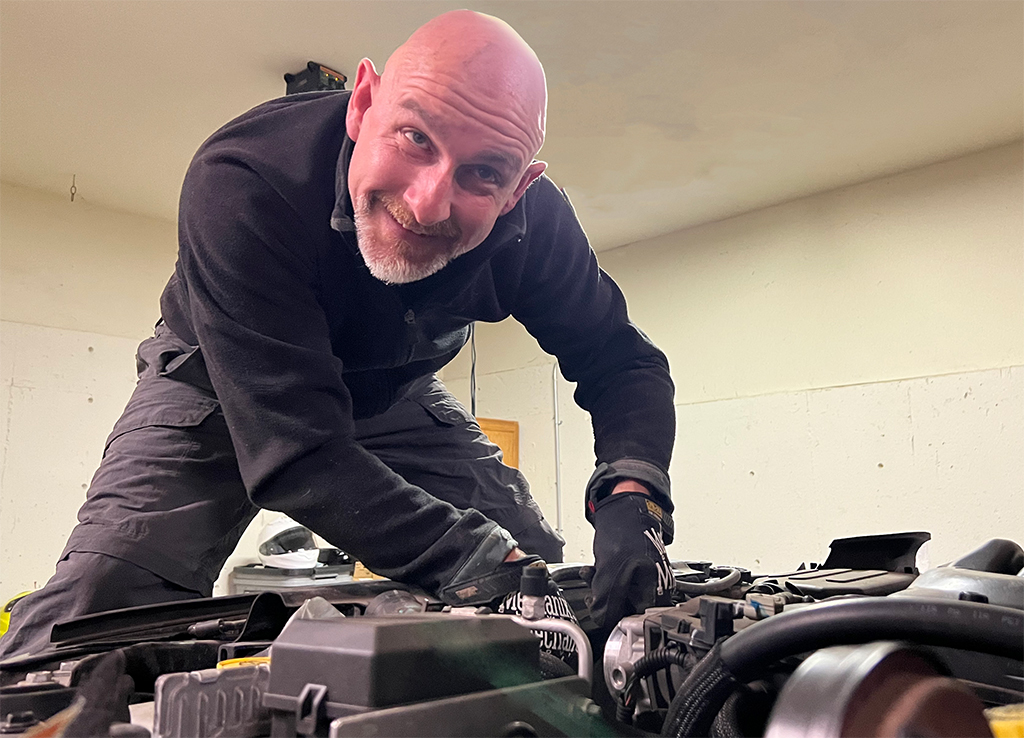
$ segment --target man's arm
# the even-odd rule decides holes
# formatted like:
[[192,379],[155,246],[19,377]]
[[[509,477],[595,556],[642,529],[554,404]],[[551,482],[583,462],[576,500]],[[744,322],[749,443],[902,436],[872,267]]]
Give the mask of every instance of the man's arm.
[[613,488],[612,495],[624,493],[636,493],[649,496],[650,494],[648,489],[640,483],[634,480],[627,480],[620,482]]
[[597,467],[587,487],[586,516],[595,527],[594,616],[610,627],[621,617],[654,604],[667,604],[671,590],[671,573],[665,549],[673,537],[671,492],[668,472],[675,431],[673,388],[664,354],[630,321],[622,292],[601,268],[571,208],[548,180],[541,178],[526,198],[530,256],[524,270],[520,301],[513,313],[547,352],[556,355],[564,377],[577,383],[576,402],[590,413],[594,430]]
[[188,173],[182,195],[178,278],[187,294],[187,316],[229,428],[247,493],[256,505],[286,513],[348,551],[379,573],[436,590],[485,544],[505,554],[515,542],[494,523],[475,511],[462,512],[408,483],[355,442],[351,398],[343,380],[343,363],[332,351],[330,330],[315,290],[320,276],[315,250],[326,236],[313,232],[281,194],[245,160],[223,146],[201,151]]
[[528,228],[526,257],[512,313],[537,340],[544,351],[557,357],[563,377],[577,384],[574,398],[579,406],[590,413],[593,426],[597,464],[609,467],[595,479],[600,497],[612,491],[605,483],[634,479],[644,484],[657,501],[671,511],[668,471],[675,435],[674,392],[666,357],[629,318],[625,298],[613,280],[602,271],[572,208],[550,180],[542,176],[524,197]]

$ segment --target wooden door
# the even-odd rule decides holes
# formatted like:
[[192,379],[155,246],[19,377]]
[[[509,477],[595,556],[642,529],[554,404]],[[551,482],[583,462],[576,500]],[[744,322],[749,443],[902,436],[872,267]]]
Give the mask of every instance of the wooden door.
[[486,418],[477,418],[479,425],[490,440],[502,450],[504,463],[508,466],[518,468],[519,427],[519,423],[515,421]]

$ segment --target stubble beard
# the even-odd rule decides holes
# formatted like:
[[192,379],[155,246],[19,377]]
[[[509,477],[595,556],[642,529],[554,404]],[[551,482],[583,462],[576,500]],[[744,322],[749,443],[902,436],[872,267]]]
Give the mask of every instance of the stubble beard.
[[[400,201],[385,194],[369,193],[359,197],[354,204],[354,217],[358,247],[365,263],[373,276],[387,284],[406,284],[424,279],[439,271],[455,258],[471,250],[461,239],[461,230],[452,219],[430,226],[421,226]],[[441,247],[428,252],[422,247],[417,247],[400,238],[392,238],[373,231],[370,221],[374,208],[381,208],[405,228],[424,235],[435,236],[442,238]]]

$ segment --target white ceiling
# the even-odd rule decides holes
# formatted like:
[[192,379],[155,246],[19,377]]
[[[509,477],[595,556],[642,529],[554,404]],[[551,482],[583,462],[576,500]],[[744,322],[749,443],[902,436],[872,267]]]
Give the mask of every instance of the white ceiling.
[[548,2],[543,0],[495,2],[215,0],[4,0],[0,6],[0,177],[9,182],[67,195],[74,174],[83,201],[173,220],[180,182],[194,149],[216,128],[253,105],[284,93],[282,75],[315,60],[350,75],[363,55],[379,64],[422,22],[447,9],[466,6],[500,16],[512,24],[536,50],[547,70],[550,90],[548,141],[541,154],[554,180],[566,188],[597,248],[605,248],[1012,141],[1024,135],[1024,2],[1017,0],[660,1]]

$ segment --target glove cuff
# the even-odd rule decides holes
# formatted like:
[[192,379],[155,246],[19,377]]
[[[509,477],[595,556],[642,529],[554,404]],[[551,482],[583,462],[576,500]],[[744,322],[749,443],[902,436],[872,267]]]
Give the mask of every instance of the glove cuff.
[[597,503],[609,496],[617,483],[626,480],[634,480],[644,483],[650,491],[651,498],[669,515],[675,510],[670,496],[671,484],[668,475],[658,467],[646,461],[628,458],[609,463],[599,463],[587,484],[585,513],[587,520],[593,525],[593,512]]
[[455,575],[450,582],[439,589],[439,597],[448,604],[459,606],[487,603],[519,588],[523,568],[529,565],[538,564],[544,567],[544,562],[537,556],[529,556],[505,563],[505,558],[518,544],[505,529],[495,525]]
[[[598,518],[609,516],[599,514],[608,506],[629,504],[635,506],[644,514],[649,517],[651,525],[659,525],[664,544],[669,545],[674,539],[674,522],[670,512],[661,507],[651,496],[636,492],[625,492],[613,495],[609,495],[595,504],[592,514],[592,523],[596,528],[598,524]],[[623,513],[613,512],[610,517],[615,518]]]

